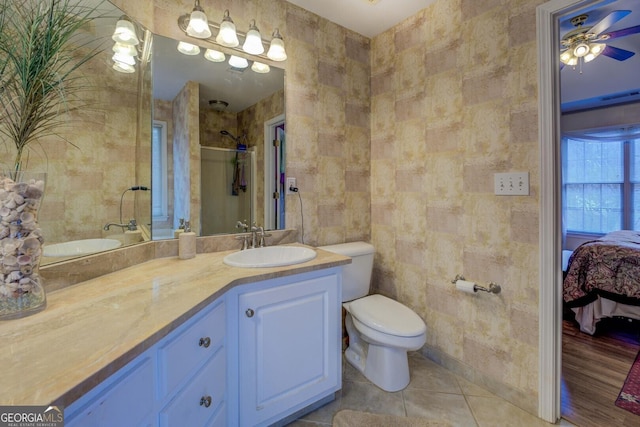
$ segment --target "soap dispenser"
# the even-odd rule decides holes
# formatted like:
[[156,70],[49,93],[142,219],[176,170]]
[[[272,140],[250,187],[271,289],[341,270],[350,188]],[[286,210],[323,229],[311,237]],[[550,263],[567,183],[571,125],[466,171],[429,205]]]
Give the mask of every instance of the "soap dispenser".
[[177,229],[175,230],[174,231],[174,238],[178,238],[180,234],[184,232],[185,231],[184,229],[185,227],[184,218],[180,218],[179,221],[179,225]]
[[178,255],[180,259],[187,259],[194,258],[196,254],[196,237],[195,233],[191,231],[190,224],[188,220],[184,222],[184,232],[180,233],[178,237],[179,241],[178,251]]

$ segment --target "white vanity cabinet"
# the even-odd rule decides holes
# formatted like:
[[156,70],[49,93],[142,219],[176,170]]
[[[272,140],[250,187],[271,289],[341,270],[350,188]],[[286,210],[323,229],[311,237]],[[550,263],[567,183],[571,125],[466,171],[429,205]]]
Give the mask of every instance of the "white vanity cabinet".
[[226,406],[226,312],[223,298],[219,299],[204,309],[70,406],[65,411],[65,425],[70,427],[125,426],[225,426],[227,413]]
[[341,267],[334,267],[235,286],[64,410],[67,427],[110,427],[114,426],[189,427],[257,426],[281,423],[331,400],[341,386]]
[[[300,411],[327,397],[332,400],[334,395],[341,387],[341,283],[340,270],[335,268],[247,285],[231,290],[227,301],[230,307],[237,305],[236,315],[237,331],[230,331],[230,336],[238,336],[237,346],[230,345],[230,360],[236,361],[235,374],[228,382],[238,391],[230,394],[238,396],[237,407],[238,419],[229,425],[251,426],[270,425]],[[228,324],[233,325],[231,317]],[[237,347],[237,354],[232,354]]]

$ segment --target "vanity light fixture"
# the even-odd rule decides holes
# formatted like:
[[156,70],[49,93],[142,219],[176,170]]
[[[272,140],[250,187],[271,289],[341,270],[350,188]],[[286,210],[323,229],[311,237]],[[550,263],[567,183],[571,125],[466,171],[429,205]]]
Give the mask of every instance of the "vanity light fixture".
[[128,45],[118,42],[116,42],[113,47],[112,49],[114,53],[119,54],[131,56],[135,57],[137,55],[137,51],[134,45]]
[[205,52],[204,57],[208,60],[214,62],[221,62],[225,61],[226,57],[222,52],[212,49],[207,49]]
[[[151,36],[148,30],[144,31],[145,38],[141,39],[138,35],[136,26],[127,16],[121,16],[117,22],[112,38],[115,42],[112,49],[114,53],[112,59],[114,62],[112,68],[118,72],[127,73],[131,73],[135,72],[136,58],[143,63],[148,62],[150,58]],[[141,41],[142,40],[142,47],[138,47]],[[142,54],[138,56],[140,48]]]
[[190,55],[190,56],[199,54],[200,50],[198,46],[185,42],[180,41],[177,47],[177,50],[182,53],[186,55]]
[[248,67],[248,63],[247,59],[233,55],[232,54],[229,60],[229,65],[230,65],[235,68],[242,69],[246,68]]
[[209,25],[208,20],[204,11],[200,4],[199,0],[195,0],[194,8],[190,15],[189,23],[186,31],[188,35],[196,38],[205,39],[211,37],[212,34]]
[[135,67],[131,65],[124,63],[118,62],[114,62],[112,68],[117,71],[123,73],[127,73],[127,74],[136,72],[135,71]]
[[269,49],[267,53],[268,58],[274,61],[283,61],[287,59],[287,56],[284,45],[284,42],[277,27],[273,33],[272,38]]
[[246,37],[242,48],[246,52],[253,55],[259,55],[264,53],[264,47],[262,43],[262,39],[259,31],[255,24],[255,20],[251,20],[250,28],[246,35]]
[[116,63],[121,63],[133,66],[135,65],[135,57],[124,53],[121,53],[117,52],[113,55],[112,60]]
[[136,34],[136,32],[133,24],[127,16],[121,16],[117,23],[112,39],[116,42],[128,45],[135,46],[139,44],[139,40]]
[[[255,19],[252,19],[247,33],[238,32],[234,23],[230,16],[229,9],[225,10],[222,20],[220,24],[211,21],[207,21],[207,26],[203,25],[200,20],[202,16],[206,16],[200,5],[198,0],[192,13],[183,15],[178,18],[178,25],[180,29],[190,36],[203,39],[231,49],[239,51],[241,50],[252,55],[264,57],[274,61],[283,61],[287,59],[284,43],[282,36],[277,27],[274,31],[270,41],[263,39],[257,27]],[[205,37],[204,33],[196,32],[190,30],[193,18],[199,21],[195,28],[218,29],[215,39],[210,36]],[[269,46],[268,51],[265,55],[265,46]],[[196,12],[198,12],[195,17],[192,15]]]
[[233,21],[230,17],[229,11],[225,9],[222,22],[219,26],[219,32],[216,38],[216,42],[221,45],[227,47],[233,48],[239,46],[239,41],[237,36],[236,27]]
[[269,65],[258,62],[253,62],[251,68],[254,72],[263,74],[265,73],[269,73],[270,69]]

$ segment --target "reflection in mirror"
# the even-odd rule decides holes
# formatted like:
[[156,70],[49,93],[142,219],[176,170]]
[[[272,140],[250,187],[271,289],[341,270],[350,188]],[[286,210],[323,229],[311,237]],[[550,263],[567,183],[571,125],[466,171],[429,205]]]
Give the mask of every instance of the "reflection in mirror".
[[[44,251],[52,256],[43,256],[42,265],[103,250],[102,242],[96,245],[96,239],[117,240],[121,246],[136,243],[149,238],[150,208],[150,191],[130,190],[136,187],[150,187],[151,72],[149,64],[141,59],[147,38],[143,27],[133,23],[141,43],[136,46],[137,57],[134,73],[122,73],[114,69],[112,35],[122,12],[107,2],[102,1],[89,28],[83,28],[83,41],[101,48],[101,52],[79,70],[89,89],[80,94],[87,107],[69,114],[68,127],[61,129],[60,138],[52,137],[39,141],[42,146],[46,145],[46,153],[35,150],[30,154],[29,169],[47,171],[46,194],[39,213],[39,223],[45,239]],[[134,230],[128,226],[132,219],[138,224]],[[120,226],[105,226],[112,223],[126,225]]]
[[283,162],[285,149],[284,118],[284,70],[275,67],[259,68],[250,60],[245,68],[229,65],[229,56],[203,48],[191,55],[179,53],[177,41],[154,35],[153,70],[153,146],[152,197],[153,201],[152,230],[153,239],[173,238],[179,230],[181,219],[189,221],[193,231],[200,235],[241,232],[245,229],[237,223],[264,225],[267,230],[284,228]]

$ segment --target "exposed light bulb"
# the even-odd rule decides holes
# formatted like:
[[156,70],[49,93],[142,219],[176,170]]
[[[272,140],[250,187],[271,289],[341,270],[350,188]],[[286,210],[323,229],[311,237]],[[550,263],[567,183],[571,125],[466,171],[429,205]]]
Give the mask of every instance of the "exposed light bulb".
[[123,63],[131,66],[135,65],[135,58],[132,56],[120,53],[115,53],[111,59],[115,62]]
[[208,60],[214,62],[221,62],[225,61],[226,58],[223,52],[211,49],[207,49],[205,52],[204,57]]
[[118,42],[116,42],[112,48],[113,52],[120,54],[131,56],[136,56],[137,52],[135,46],[123,44]]
[[196,1],[196,4],[190,16],[189,23],[186,31],[188,35],[197,38],[201,38],[203,39],[211,37],[211,32],[209,27],[208,20],[204,11],[200,6],[198,1]]
[[280,34],[278,29],[276,28],[273,34],[273,38],[271,41],[269,49],[267,53],[268,58],[274,61],[283,61],[287,59],[287,55],[284,47],[284,43],[281,35]]
[[574,55],[577,57],[582,57],[588,54],[590,49],[588,45],[584,43],[579,43],[574,49]]
[[597,56],[598,55],[603,51],[606,46],[606,44],[600,43],[592,43],[590,46],[591,50],[591,54],[592,53]]
[[255,24],[255,20],[252,20],[251,23],[250,28],[246,35],[245,41],[243,45],[242,49],[246,52],[253,55],[258,55],[264,53],[264,47],[262,43],[262,39],[259,31]]
[[216,37],[216,42],[221,45],[227,47],[236,47],[240,44],[237,36],[235,24],[234,24],[229,15],[229,11],[225,10],[222,22],[220,25],[219,33]]
[[232,55],[229,60],[229,65],[230,65],[235,68],[238,68],[242,69],[248,67],[248,61],[244,58],[233,55]]
[[257,62],[253,62],[251,68],[254,72],[263,74],[264,73],[269,73],[270,69],[269,65],[263,63]]
[[114,62],[112,68],[117,71],[123,73],[133,73],[135,72],[135,68],[133,66],[119,62]]
[[126,16],[122,16],[117,22],[116,27],[112,36],[112,40],[120,43],[134,46],[139,44],[139,40],[136,34],[135,29],[133,24]]
[[180,41],[177,47],[178,51],[186,55],[195,55],[199,54],[200,50],[198,46],[185,42]]

